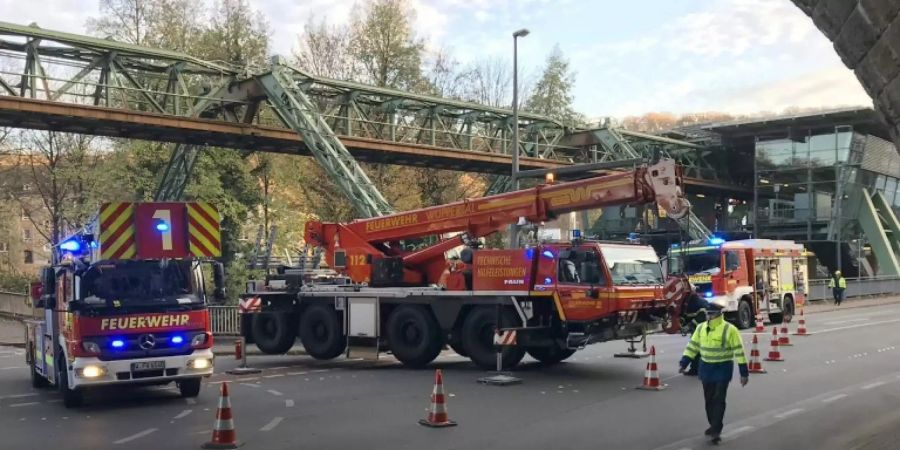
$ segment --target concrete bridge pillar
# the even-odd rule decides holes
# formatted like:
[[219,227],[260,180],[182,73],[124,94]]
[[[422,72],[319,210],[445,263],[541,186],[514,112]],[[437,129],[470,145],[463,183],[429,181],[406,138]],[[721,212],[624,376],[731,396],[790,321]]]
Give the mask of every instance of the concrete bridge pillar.
[[835,49],[847,67],[853,70],[864,88],[873,99],[876,109],[890,127],[895,144],[900,152],[900,0],[792,0],[794,4],[810,16],[815,24],[833,43]]

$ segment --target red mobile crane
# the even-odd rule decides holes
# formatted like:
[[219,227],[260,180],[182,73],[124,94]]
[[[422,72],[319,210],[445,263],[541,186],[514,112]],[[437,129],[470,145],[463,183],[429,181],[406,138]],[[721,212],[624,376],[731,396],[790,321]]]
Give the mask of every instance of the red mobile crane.
[[[305,241],[324,250],[325,262],[338,276],[314,277],[300,270],[283,268],[263,282],[251,282],[243,300],[242,334],[266,353],[275,354],[289,350],[298,334],[307,353],[316,358],[328,360],[345,352],[375,355],[386,349],[407,366],[420,367],[432,361],[446,344],[482,367],[493,367],[495,352],[493,337],[496,329],[516,332],[517,345],[503,348],[503,366],[515,366],[527,352],[544,363],[557,363],[589,343],[637,336],[670,317],[675,301],[663,298],[664,280],[656,254],[651,247],[586,241],[577,236],[572,242],[543,243],[510,250],[479,249],[479,239],[524,219],[537,224],[564,213],[612,205],[656,203],[673,219],[685,216],[690,207],[684,198],[680,170],[673,161],[663,161],[629,171],[566,183],[541,185],[520,191],[347,223],[307,222]],[[423,248],[409,249],[410,240],[435,239]],[[459,256],[446,256],[460,247]]]

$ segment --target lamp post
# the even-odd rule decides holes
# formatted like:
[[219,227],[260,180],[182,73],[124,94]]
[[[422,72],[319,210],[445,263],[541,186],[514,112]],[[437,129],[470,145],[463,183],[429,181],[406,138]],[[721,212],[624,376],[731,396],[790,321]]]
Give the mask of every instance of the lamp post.
[[[514,32],[512,36],[514,41],[513,50],[513,97],[512,101],[513,121],[513,128],[512,149],[511,153],[512,159],[512,165],[511,178],[513,190],[519,190],[519,185],[518,175],[519,169],[519,131],[518,108],[519,104],[518,97],[518,75],[517,52],[517,42],[518,38],[527,36],[530,33],[528,29],[523,28]],[[510,227],[510,247],[515,248],[519,247],[518,236],[519,225],[516,223]]]

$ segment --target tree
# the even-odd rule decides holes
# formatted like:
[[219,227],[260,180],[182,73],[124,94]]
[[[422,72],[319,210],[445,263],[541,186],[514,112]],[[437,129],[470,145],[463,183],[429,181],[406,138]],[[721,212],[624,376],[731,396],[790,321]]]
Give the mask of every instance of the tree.
[[511,103],[512,82],[511,65],[509,61],[502,58],[493,57],[477,60],[465,71],[464,76],[466,85],[464,89],[464,98],[469,101],[493,107],[509,107]]
[[219,0],[214,7],[209,26],[202,31],[198,46],[194,50],[194,54],[208,60],[220,60],[241,67],[261,67],[267,64],[269,40],[270,33],[267,22],[260,12],[253,9],[246,0]]
[[416,13],[406,0],[374,0],[359,10],[355,10],[351,22],[351,54],[362,65],[366,79],[361,81],[372,83],[377,86],[405,89],[415,89],[421,80],[422,53],[425,47],[424,41],[415,36],[411,25]]
[[558,45],[553,48],[547,59],[545,67],[532,92],[525,103],[524,109],[531,112],[548,116],[561,121],[565,124],[571,126],[578,125],[584,122],[583,116],[575,111],[572,105],[574,98],[571,92],[575,82],[575,75],[570,71],[569,62],[564,56]]
[[297,66],[313,75],[342,80],[359,80],[360,69],[351,53],[351,34],[348,26],[328,26],[324,20],[317,22],[311,17],[304,26],[304,30],[298,38],[298,47],[293,51]]

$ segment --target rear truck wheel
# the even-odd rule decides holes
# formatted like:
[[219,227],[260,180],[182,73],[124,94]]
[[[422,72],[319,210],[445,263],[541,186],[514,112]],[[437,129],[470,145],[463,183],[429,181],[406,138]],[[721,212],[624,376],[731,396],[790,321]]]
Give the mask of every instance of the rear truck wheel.
[[560,363],[574,354],[576,350],[574,349],[565,349],[555,344],[551,346],[537,347],[530,347],[527,349],[527,353],[536,360],[545,365],[554,365]]
[[196,397],[199,395],[201,387],[201,378],[199,377],[193,378],[183,379],[176,382],[180,393],[181,397],[186,398],[191,398]]
[[301,341],[307,353],[315,359],[326,360],[334,358],[342,354],[346,346],[346,340],[342,331],[342,324],[339,316],[333,306],[322,303],[313,303],[302,313],[299,323],[299,332]]
[[754,316],[752,307],[748,301],[744,299],[739,302],[736,318],[736,326],[740,329],[745,329],[753,327],[755,324]]
[[[483,369],[490,370],[496,369],[496,349],[493,343],[493,338],[496,326],[496,308],[492,306],[481,306],[472,310],[464,321],[462,331],[462,343],[470,358],[476,365]],[[502,346],[501,367],[506,370],[515,367],[525,355],[525,347],[517,346]],[[513,327],[519,325],[514,313],[508,309],[504,308],[501,318],[501,327]]]
[[84,403],[84,392],[80,389],[71,389],[69,385],[65,359],[57,360],[57,382],[59,391],[63,398],[63,403],[66,408],[74,408],[81,407]]
[[434,360],[439,354],[444,345],[440,326],[431,312],[426,308],[420,305],[400,305],[392,311],[387,321],[388,345],[393,355],[406,366],[413,368],[422,368]]
[[296,338],[296,325],[291,323],[290,316],[286,313],[259,313],[254,315],[252,326],[252,333],[257,346],[259,350],[266,354],[282,354],[287,352],[293,345]]

